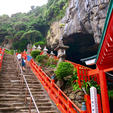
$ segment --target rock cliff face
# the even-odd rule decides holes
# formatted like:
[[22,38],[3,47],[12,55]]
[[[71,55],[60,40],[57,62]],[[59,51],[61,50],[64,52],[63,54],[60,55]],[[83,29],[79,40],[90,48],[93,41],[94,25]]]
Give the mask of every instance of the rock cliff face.
[[67,37],[72,34],[77,33],[82,33],[93,34],[95,42],[95,43],[99,43],[100,41],[101,36],[103,27],[104,27],[104,24],[107,12],[109,0],[70,0],[70,4],[68,8],[67,7],[66,15],[63,20],[62,22],[66,23],[65,24],[63,36],[66,37]]
[[60,36],[61,36],[61,31],[59,27],[59,25],[62,23],[59,21],[57,22],[55,22],[51,25],[50,30],[48,33],[48,35],[46,39],[47,39],[48,46],[50,46],[52,48],[56,47],[57,43],[58,44]]
[[[50,41],[54,39],[54,37],[58,40],[62,35],[63,39],[64,43],[70,46],[70,48],[67,52],[67,56],[73,60],[73,58],[73,57],[77,57],[75,58],[77,60],[81,58],[90,56],[96,54],[98,46],[99,43],[101,38],[102,32],[104,26],[105,18],[106,18],[109,1],[110,0],[69,0],[69,6],[66,11],[65,17],[60,21],[60,24],[54,25],[57,27],[53,28],[51,26],[50,33],[51,34],[52,32],[52,37],[51,35],[47,39],[48,44],[49,44],[53,47],[54,43],[56,46],[57,42],[55,41]],[[61,30],[56,30],[60,32],[57,32],[53,29],[59,29]],[[56,34],[59,33],[59,35]]]

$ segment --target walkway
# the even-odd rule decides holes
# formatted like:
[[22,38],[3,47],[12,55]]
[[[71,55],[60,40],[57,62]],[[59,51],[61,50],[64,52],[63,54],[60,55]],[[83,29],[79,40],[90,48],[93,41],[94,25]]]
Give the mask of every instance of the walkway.
[[[14,61],[14,57],[11,55],[9,55],[5,54],[4,56],[1,73],[0,76],[0,113],[29,113],[30,111],[29,112],[30,97],[28,92],[26,97],[25,99],[26,88],[25,83],[22,87],[20,76],[18,76],[18,70],[16,68],[16,62]],[[36,104],[37,105],[40,112],[41,113],[58,113],[59,111],[58,112],[57,108],[49,98],[47,94],[40,83],[38,79],[37,79],[30,70],[28,73],[24,73],[29,87],[35,100]],[[31,113],[36,113],[36,110],[32,102],[31,108]],[[26,105],[25,103],[26,101]]]

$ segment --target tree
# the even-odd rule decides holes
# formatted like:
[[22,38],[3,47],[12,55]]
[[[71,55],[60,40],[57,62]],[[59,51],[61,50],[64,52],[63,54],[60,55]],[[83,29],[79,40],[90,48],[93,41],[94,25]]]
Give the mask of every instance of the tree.
[[24,33],[21,38],[21,40],[26,39],[30,44],[30,42],[34,43],[43,39],[43,37],[41,33],[40,32],[40,31],[33,30],[29,30],[29,31]]
[[21,37],[25,32],[26,31],[20,30],[22,31],[18,31],[15,35],[14,38],[16,39],[14,40],[19,40]]
[[27,27],[26,24],[25,24],[22,22],[17,22],[16,24],[15,22],[14,28],[16,31],[25,30],[26,30]]
[[45,39],[42,37],[46,37],[48,31],[52,22],[54,21],[62,18],[64,14],[68,1],[69,0],[48,0],[48,2],[47,4],[40,7],[41,6],[31,6],[31,10],[27,13],[21,13],[21,12],[11,15],[11,17],[7,16],[9,15],[4,15],[0,16],[0,43],[2,43],[5,39],[5,37],[9,39],[12,38],[13,40],[12,39],[13,44],[13,48],[15,48],[23,50],[27,43],[31,42],[32,44],[39,41],[43,41]]
[[31,10],[34,10],[35,8],[34,4],[32,7],[31,5]]

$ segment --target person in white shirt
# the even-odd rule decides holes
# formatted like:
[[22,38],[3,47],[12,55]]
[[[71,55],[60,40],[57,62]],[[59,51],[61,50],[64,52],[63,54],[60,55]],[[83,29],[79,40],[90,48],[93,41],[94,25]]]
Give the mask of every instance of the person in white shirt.
[[22,57],[20,53],[17,55],[17,57],[19,62],[21,62],[21,57]]

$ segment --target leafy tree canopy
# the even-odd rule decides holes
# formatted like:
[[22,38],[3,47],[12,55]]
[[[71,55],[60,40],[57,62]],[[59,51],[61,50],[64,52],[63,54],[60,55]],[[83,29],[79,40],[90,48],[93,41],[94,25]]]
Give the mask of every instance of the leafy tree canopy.
[[13,49],[18,49],[23,50],[24,48],[29,42],[34,43],[38,41],[45,40],[44,37],[46,37],[48,31],[52,22],[60,19],[64,16],[66,7],[68,6],[68,0],[48,0],[48,2],[47,4],[40,7],[38,6],[31,6],[31,10],[27,13],[19,13],[13,14],[10,18],[8,15],[4,15],[0,16],[0,43],[4,43],[3,42],[6,38],[11,40],[12,38],[13,42]]

